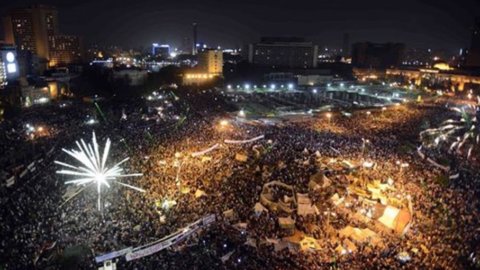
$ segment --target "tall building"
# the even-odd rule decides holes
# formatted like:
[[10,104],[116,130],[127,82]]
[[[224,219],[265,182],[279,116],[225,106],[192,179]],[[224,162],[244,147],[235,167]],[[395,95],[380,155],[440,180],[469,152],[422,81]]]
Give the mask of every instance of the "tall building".
[[223,72],[223,52],[220,50],[216,50],[210,49],[202,52],[198,53],[198,67],[197,65],[198,70],[204,73],[212,74],[217,75],[221,75]]
[[194,52],[193,51],[192,46],[192,42],[190,38],[188,37],[184,37],[182,40],[181,48],[182,53],[186,54]]
[[395,67],[401,65],[405,49],[405,45],[401,43],[384,43],[384,44],[365,42],[355,43],[352,49],[352,66],[360,68],[383,69],[391,67]]
[[471,45],[466,58],[466,65],[467,67],[480,68],[480,17],[476,17],[474,27],[472,33]]
[[188,70],[186,74],[184,74],[183,79],[183,85],[197,85],[204,84],[210,82],[214,79],[223,76],[223,53],[221,50],[207,49],[198,53],[198,65],[194,69]]
[[49,67],[55,67],[55,66],[81,62],[82,59],[81,44],[80,38],[78,36],[66,35],[54,35],[51,40],[50,48]]
[[157,43],[153,43],[152,46],[152,56],[156,57],[167,58],[169,57],[170,51],[170,46],[166,44],[161,44],[161,45]]
[[249,62],[260,66],[275,68],[314,68],[317,66],[318,46],[306,41],[302,38],[291,37],[287,38],[281,37],[263,37],[259,43],[249,44],[248,49],[248,58]]
[[38,59],[39,65],[28,63],[28,66],[36,66],[36,71],[41,72],[47,65],[51,67],[61,64],[68,64],[78,61],[80,54],[80,41],[78,37],[63,35],[59,34],[58,13],[57,8],[41,5],[35,5],[25,8],[19,8],[11,10],[4,18],[4,22],[5,42],[15,44],[20,55],[32,55],[31,59]]
[[197,30],[197,24],[195,21],[192,26],[193,26],[193,38],[192,51],[192,55],[196,55],[197,53],[197,45],[198,41]]
[[15,44],[19,50],[24,50],[29,51],[44,59],[49,59],[50,54],[50,44],[53,38],[58,32],[58,13],[55,8],[41,5],[36,5],[28,8],[22,8],[11,10],[4,19],[5,39],[7,43]]

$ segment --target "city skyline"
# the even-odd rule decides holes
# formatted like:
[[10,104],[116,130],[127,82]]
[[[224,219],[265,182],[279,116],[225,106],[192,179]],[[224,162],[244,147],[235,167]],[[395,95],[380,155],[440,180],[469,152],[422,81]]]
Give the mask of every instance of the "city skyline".
[[[427,48],[447,50],[452,52],[469,47],[474,18],[480,15],[480,4],[470,0],[464,0],[453,3],[446,1],[404,1],[397,3],[385,3],[375,0],[359,3],[348,0],[337,1],[333,3],[322,1],[297,1],[293,3],[280,3],[268,0],[259,4],[252,1],[232,2],[204,1],[200,3],[188,0],[180,2],[160,3],[148,0],[139,2],[102,0],[98,1],[73,1],[44,0],[42,4],[57,6],[59,13],[61,32],[83,36],[87,42],[132,47],[148,46],[153,42],[168,43],[180,48],[184,37],[191,38],[192,22],[198,22],[198,40],[212,46],[241,47],[263,36],[300,36],[305,37],[322,46],[342,47],[342,35],[347,32],[350,36],[350,43],[362,41],[385,42],[405,42],[408,47]],[[3,17],[10,9],[35,4],[30,0],[20,0],[0,6],[0,13]]]

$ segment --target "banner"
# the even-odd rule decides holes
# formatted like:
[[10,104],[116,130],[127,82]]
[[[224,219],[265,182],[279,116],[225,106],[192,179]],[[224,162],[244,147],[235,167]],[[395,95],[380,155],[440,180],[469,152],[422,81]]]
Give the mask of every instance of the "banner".
[[112,252],[95,257],[95,259],[96,263],[100,263],[104,261],[114,259],[114,258],[122,256],[131,252],[132,251],[132,247],[130,247],[117,251]]
[[218,143],[214,145],[213,146],[202,151],[192,153],[191,156],[194,157],[200,156],[212,151],[220,146],[219,145]]
[[214,222],[215,220],[215,215],[211,214],[194,222],[182,229],[178,230],[174,233],[163,238],[156,242],[144,246],[138,247],[132,250],[125,255],[125,260],[129,261],[141,258],[147,256],[151,255],[169,247],[179,242],[188,237],[198,230]]
[[203,220],[202,218],[203,224],[204,226],[209,225],[215,222],[216,218],[217,217],[213,214],[212,214],[208,216],[203,218]]
[[433,165],[447,172],[450,170],[450,167],[446,166],[443,166],[439,164],[430,158],[427,158],[427,161]]
[[28,173],[28,169],[25,169],[19,176],[19,178],[22,178]]
[[232,144],[240,144],[252,142],[259,140],[264,138],[264,135],[261,135],[250,139],[244,140],[227,140],[229,139],[224,140],[225,143]]
[[421,146],[417,148],[417,151],[418,155],[422,158],[420,159],[425,159],[425,153],[424,155],[421,151]]
[[30,169],[34,166],[35,162],[34,160],[33,162],[28,165],[27,168]]
[[6,186],[8,187],[12,186],[15,182],[15,176],[14,176],[10,177],[10,178],[6,180]]
[[50,156],[53,152],[55,149],[55,147],[53,147],[45,154],[48,156]]
[[[179,241],[176,237],[177,236],[179,232],[178,232],[174,234],[173,239],[170,238],[158,243],[143,249],[142,249],[128,253],[127,253],[125,257],[127,261],[129,261],[141,258],[147,256],[151,255],[160,251],[167,248],[172,245],[176,242]],[[189,236],[194,231],[189,231],[191,232],[187,232]]]

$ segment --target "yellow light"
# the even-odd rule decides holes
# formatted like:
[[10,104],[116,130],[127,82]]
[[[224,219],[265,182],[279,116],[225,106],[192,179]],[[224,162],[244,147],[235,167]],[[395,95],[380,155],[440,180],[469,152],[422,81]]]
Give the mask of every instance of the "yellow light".
[[220,122],[220,126],[224,127],[228,125],[229,124],[228,120],[221,120]]

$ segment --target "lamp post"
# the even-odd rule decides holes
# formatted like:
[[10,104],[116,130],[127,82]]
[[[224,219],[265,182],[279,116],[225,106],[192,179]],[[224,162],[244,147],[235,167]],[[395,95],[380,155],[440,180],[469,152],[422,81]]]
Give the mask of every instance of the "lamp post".
[[328,120],[329,124],[331,122],[332,114],[331,113],[327,113],[326,116]]
[[364,156],[365,155],[366,145],[370,143],[369,139],[362,138],[362,156]]

